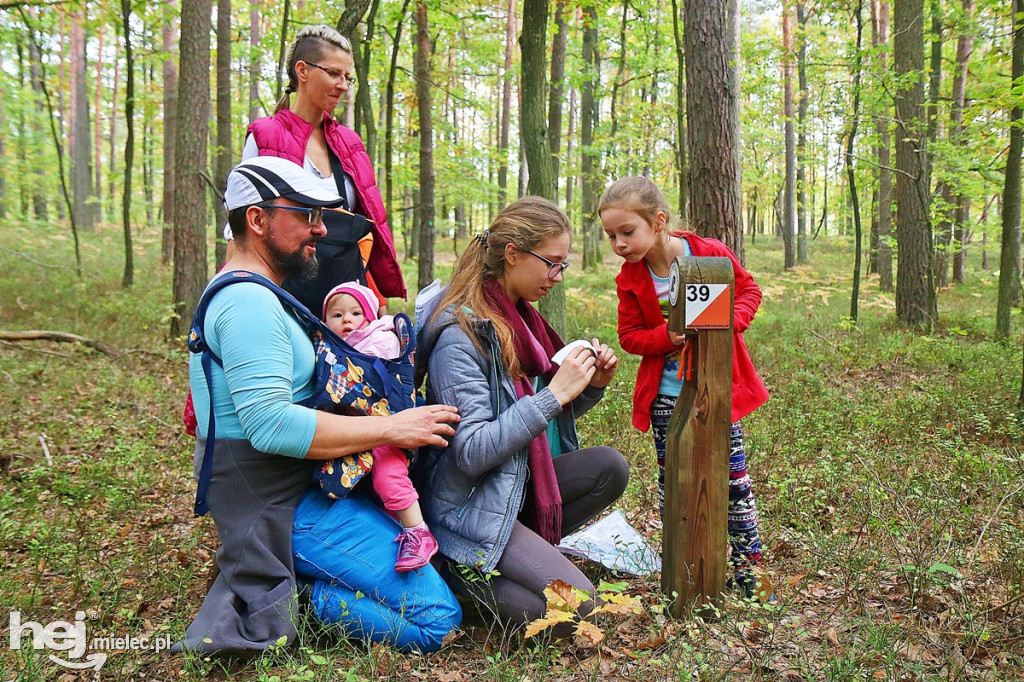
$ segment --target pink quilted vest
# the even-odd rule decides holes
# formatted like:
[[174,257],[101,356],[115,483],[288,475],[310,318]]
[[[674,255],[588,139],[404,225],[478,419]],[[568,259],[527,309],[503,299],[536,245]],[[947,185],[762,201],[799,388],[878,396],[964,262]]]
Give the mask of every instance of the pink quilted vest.
[[[384,297],[407,297],[403,276],[397,258],[386,212],[371,163],[359,135],[352,130],[341,125],[325,112],[323,122],[326,142],[352,180],[359,198],[360,211],[373,222],[373,245],[367,267]],[[272,116],[261,118],[251,123],[247,132],[254,138],[260,154],[286,158],[300,165],[304,164],[306,145],[313,129],[311,125],[287,108]]]

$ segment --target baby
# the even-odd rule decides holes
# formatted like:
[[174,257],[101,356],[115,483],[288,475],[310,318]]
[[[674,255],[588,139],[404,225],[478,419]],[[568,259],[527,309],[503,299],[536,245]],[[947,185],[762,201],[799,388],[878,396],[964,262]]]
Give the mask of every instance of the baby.
[[[381,446],[372,451],[373,462],[372,473],[373,488],[387,509],[402,524],[404,531],[398,538],[400,544],[395,568],[396,572],[407,572],[424,567],[438,550],[438,544],[425,523],[418,502],[418,495],[408,476],[408,459],[403,450],[392,446]],[[380,304],[372,289],[353,281],[338,285],[329,292],[324,300],[322,314],[325,324],[352,347],[363,353],[386,359],[394,359],[400,354],[400,342],[395,332],[392,316],[377,317]]]

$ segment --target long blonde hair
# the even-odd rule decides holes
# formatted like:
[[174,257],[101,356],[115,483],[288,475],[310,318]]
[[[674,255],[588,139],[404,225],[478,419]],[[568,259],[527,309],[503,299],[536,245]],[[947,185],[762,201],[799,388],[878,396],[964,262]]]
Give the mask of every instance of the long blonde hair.
[[666,217],[666,226],[669,232],[680,228],[680,221],[674,217],[663,195],[656,185],[648,178],[643,176],[631,176],[614,181],[604,192],[600,198],[598,206],[598,214],[609,208],[617,207],[632,211],[644,219],[648,224],[653,226],[658,212],[662,212]]
[[571,231],[571,225],[566,215],[552,201],[536,196],[526,196],[508,205],[499,213],[486,231],[472,240],[456,263],[450,283],[434,314],[434,320],[443,311],[454,304],[455,318],[479,351],[484,351],[472,328],[474,319],[489,319],[494,326],[501,349],[501,361],[511,376],[518,378],[521,373],[519,360],[515,352],[511,328],[500,312],[491,305],[484,294],[485,279],[501,280],[506,268],[505,247],[512,242],[520,251],[533,250],[549,239]]
[[285,91],[275,108],[274,114],[290,106],[290,94],[296,92],[298,87],[298,79],[295,67],[298,61],[318,63],[329,49],[339,49],[351,55],[352,49],[350,41],[336,30],[323,24],[307,26],[300,30],[286,54],[286,65],[288,81]]

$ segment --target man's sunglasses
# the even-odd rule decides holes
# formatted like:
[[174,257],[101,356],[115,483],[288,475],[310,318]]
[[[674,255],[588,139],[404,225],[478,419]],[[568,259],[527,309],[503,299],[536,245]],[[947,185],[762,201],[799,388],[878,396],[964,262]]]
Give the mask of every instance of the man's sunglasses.
[[[279,205],[272,203],[253,204],[261,208],[277,209],[306,212],[308,221],[310,225],[317,225],[321,220],[325,211],[330,211],[347,215],[357,215],[339,207],[296,207]],[[366,222],[372,225],[374,221],[368,218],[364,218]]]
[[261,208],[277,209],[303,212],[307,213],[307,218],[310,225],[318,225],[321,221],[324,209],[321,207],[300,207],[286,206],[269,203],[255,204]]

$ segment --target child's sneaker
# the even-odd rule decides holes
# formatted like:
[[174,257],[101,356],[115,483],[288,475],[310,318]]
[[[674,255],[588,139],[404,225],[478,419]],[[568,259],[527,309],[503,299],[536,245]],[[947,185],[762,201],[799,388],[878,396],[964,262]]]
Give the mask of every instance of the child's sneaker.
[[396,542],[400,542],[397,560],[395,566],[396,572],[409,572],[426,566],[438,550],[437,541],[428,529],[424,528],[411,528],[406,530],[396,538]]

